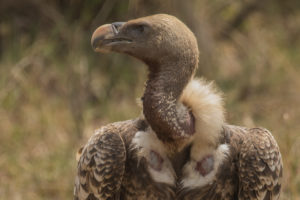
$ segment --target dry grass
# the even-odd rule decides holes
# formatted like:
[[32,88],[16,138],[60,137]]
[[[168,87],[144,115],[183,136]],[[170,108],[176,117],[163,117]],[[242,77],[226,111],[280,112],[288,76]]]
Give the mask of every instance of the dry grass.
[[[0,199],[68,199],[72,196],[74,177],[76,168],[75,155],[78,148],[85,143],[95,128],[110,122],[136,117],[141,112],[135,102],[137,97],[141,96],[146,75],[146,70],[142,63],[126,56],[118,55],[95,55],[89,46],[90,33],[86,32],[83,27],[77,27],[75,21],[72,26],[65,27],[68,23],[63,21],[51,34],[36,33],[32,40],[17,33],[12,37],[9,36],[14,32],[9,23],[0,23],[0,36],[7,36],[7,41],[2,40],[4,49],[1,56],[0,67]],[[217,39],[216,33],[239,9],[242,4],[236,3],[228,6],[217,15],[214,11],[221,8],[222,3],[217,1],[195,1],[187,14],[186,7],[177,4],[170,9],[167,3],[159,11],[167,11],[181,17],[196,33],[201,51],[198,76],[202,75],[210,79],[215,80],[226,96],[227,122],[234,124],[249,126],[262,126],[271,130],[278,142],[282,153],[284,164],[284,179],[282,199],[300,199],[300,155],[298,149],[300,145],[300,78],[300,42],[295,33],[299,33],[300,13],[296,12],[285,19],[275,14],[271,17],[263,12],[254,13],[241,27],[230,34],[230,39]],[[130,12],[140,15],[149,14],[154,8],[140,9],[136,1],[130,1]],[[51,12],[50,18],[54,20],[61,16]],[[66,33],[68,37],[60,37]],[[121,11],[123,5],[118,5]],[[135,10],[143,10],[139,13]]]

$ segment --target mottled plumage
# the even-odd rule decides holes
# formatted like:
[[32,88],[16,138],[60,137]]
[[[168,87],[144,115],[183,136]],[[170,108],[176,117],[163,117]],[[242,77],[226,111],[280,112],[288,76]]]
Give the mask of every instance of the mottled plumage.
[[138,158],[137,149],[134,149],[131,144],[133,138],[138,131],[144,131],[148,126],[144,120],[137,119],[135,120],[131,120],[113,123],[101,128],[91,138],[82,151],[82,154],[78,163],[78,172],[75,187],[75,199],[81,200],[86,199],[92,200],[93,199],[140,199],[176,199],[175,194],[175,187],[170,185],[153,181],[147,169],[147,162],[145,158]]
[[173,16],[160,14],[129,21],[125,23],[116,23],[103,25],[96,30],[92,37],[93,48],[97,51],[104,52],[111,51],[128,54],[141,60],[148,65],[149,73],[144,95],[142,99],[143,107],[143,115],[137,119],[109,124],[96,131],[82,150],[78,163],[77,175],[75,183],[74,195],[76,200],[133,199],[158,199],[217,200],[221,199],[228,200],[278,200],[280,195],[282,172],[282,161],[278,145],[270,132],[262,128],[248,128],[229,125],[225,123],[222,94],[212,84],[202,80],[192,79],[198,64],[198,49],[196,40],[192,32],[181,22]]
[[[147,169],[147,161],[145,157],[138,158],[138,154],[136,149],[132,149],[132,139],[138,131],[145,131],[146,124],[145,120],[138,119],[110,124],[98,130],[88,143],[83,150],[78,166],[78,174],[75,186],[75,199],[186,199],[206,199],[217,200],[222,199],[226,200],[239,199],[279,199],[279,195],[281,186],[282,166],[279,150],[275,141],[271,134],[266,129],[260,128],[255,128],[251,129],[247,128],[228,125],[224,125],[219,144],[229,144],[230,150],[226,158],[219,168],[217,174],[211,183],[201,188],[182,188],[181,180],[177,179],[174,185],[156,182],[152,178]],[[125,152],[128,152],[125,163]]]
[[279,199],[281,185],[282,171],[282,162],[280,153],[276,142],[270,132],[263,128],[248,128],[229,125],[224,125],[220,142],[220,144],[229,144],[230,150],[226,158],[219,168],[214,180],[209,184],[201,188],[188,189],[182,189],[178,194],[177,199],[201,199],[220,200],[218,199],[230,200],[234,199],[241,200],[254,200],[258,199],[264,200]]

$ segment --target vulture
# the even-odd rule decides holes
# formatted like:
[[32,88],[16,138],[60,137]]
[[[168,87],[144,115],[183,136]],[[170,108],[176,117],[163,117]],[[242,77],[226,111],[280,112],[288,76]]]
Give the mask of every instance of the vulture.
[[175,17],[165,14],[157,14],[128,21],[102,25],[93,32],[91,41],[93,49],[97,52],[115,52],[130,55],[144,62],[148,67],[148,79],[145,85],[145,89],[142,99],[142,116],[126,121],[111,123],[97,130],[81,150],[78,161],[74,192],[74,200],[120,200],[153,200],[157,199],[168,200],[238,200],[275,200],[279,199],[283,169],[281,156],[278,145],[270,132],[263,128],[249,128],[231,125],[225,123],[222,95],[213,84],[202,79],[193,78],[197,68],[199,52],[195,36],[185,24]]

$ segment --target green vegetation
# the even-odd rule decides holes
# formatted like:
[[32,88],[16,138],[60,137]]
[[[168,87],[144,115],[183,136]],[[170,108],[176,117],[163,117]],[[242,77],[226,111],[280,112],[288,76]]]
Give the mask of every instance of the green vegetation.
[[300,199],[300,154],[298,149],[300,144],[300,5],[299,0],[262,0],[225,1],[217,0],[165,1],[127,0],[122,1],[110,0],[71,1],[63,0],[27,0],[21,1],[1,0],[0,7],[0,199],[70,199],[73,192],[73,185],[76,168],[75,155],[80,146],[84,144],[96,128],[110,122],[137,117],[141,111],[135,100],[141,96],[146,75],[146,69],[142,63],[130,57],[116,54],[100,55],[93,52],[90,46],[90,37],[96,27],[104,23],[129,19],[161,12],[175,15],[185,22],[197,36],[201,53],[198,74],[216,82],[225,95],[226,99],[227,119],[229,123],[247,126],[263,126],[272,131],[280,146],[284,163],[284,179],[281,199]]

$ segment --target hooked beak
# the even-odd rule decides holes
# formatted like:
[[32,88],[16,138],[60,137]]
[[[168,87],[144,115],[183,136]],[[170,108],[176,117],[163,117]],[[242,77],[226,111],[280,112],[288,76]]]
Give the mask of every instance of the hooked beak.
[[119,34],[120,28],[126,23],[124,22],[114,22],[116,23],[101,25],[103,26],[98,27],[94,32],[91,39],[91,44],[95,52],[106,52],[110,51],[113,45],[123,43],[127,43],[131,42],[131,40],[124,37],[121,37]]

